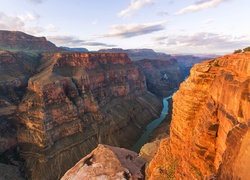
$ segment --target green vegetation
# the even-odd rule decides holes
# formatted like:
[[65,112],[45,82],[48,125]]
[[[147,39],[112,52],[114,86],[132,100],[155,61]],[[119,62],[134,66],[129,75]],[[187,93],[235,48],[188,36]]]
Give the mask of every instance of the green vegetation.
[[214,66],[219,66],[219,64],[217,60],[215,61],[214,62]]
[[242,49],[237,49],[239,50],[235,50],[233,54],[241,53],[242,51]]
[[245,52],[249,52],[250,51],[250,47],[247,47],[242,50]]
[[235,50],[233,54],[235,54],[245,52],[249,52],[250,50],[250,46],[243,49],[244,50],[241,49]]

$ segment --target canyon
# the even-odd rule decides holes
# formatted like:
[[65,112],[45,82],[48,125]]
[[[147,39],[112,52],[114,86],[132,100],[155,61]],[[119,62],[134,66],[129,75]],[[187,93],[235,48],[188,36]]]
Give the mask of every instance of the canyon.
[[[249,159],[250,81],[250,52],[231,54],[206,60],[195,56],[169,55],[162,53],[157,53],[149,49],[138,49],[124,50],[120,49],[104,50],[97,52],[70,52],[57,47],[43,37],[34,37],[21,32],[15,32],[1,31],[0,35],[4,40],[0,44],[0,174],[7,179],[67,179],[81,177],[99,176],[108,179],[116,178],[135,179],[245,179],[249,177]],[[138,140],[147,125],[154,119],[158,118],[163,107],[161,98],[173,94],[173,109],[157,130],[153,132],[154,139],[143,147],[139,156],[134,152],[124,149],[129,148]],[[182,83],[193,63],[197,63],[192,67],[189,77]]]
[[[4,37],[0,47],[0,72],[1,76],[0,85],[0,165],[7,169],[1,172],[6,177],[17,179],[23,178],[28,179],[59,179],[71,167],[100,144],[106,144],[114,146],[129,148],[140,136],[147,124],[159,116],[162,106],[162,100],[148,91],[146,77],[143,73],[144,65],[140,67],[136,64],[124,53],[112,53],[90,52],[82,53],[62,51],[43,37],[37,38],[18,31],[2,31],[0,35]],[[182,78],[179,66],[173,58],[164,63],[172,68],[166,67],[163,73],[177,74],[178,78]],[[159,71],[155,79],[160,79],[165,75]],[[145,67],[155,70],[154,63]],[[175,86],[182,80],[178,79]]]
[[[249,160],[250,155],[249,151],[250,145],[249,140],[250,126],[249,127],[250,116],[250,52],[246,52],[236,54],[226,55],[194,65],[188,78],[180,85],[180,89],[173,95],[173,100],[172,119],[170,127],[170,137],[164,124],[161,128],[162,135],[168,136],[161,141],[161,137],[143,146],[139,156],[149,163],[146,167],[146,179],[152,180],[169,179],[207,179],[211,180],[238,179],[249,179]],[[69,170],[73,176],[85,168],[77,168]],[[159,143],[159,149],[155,149]]]
[[195,65],[191,70],[191,74],[186,81],[181,84],[180,89],[173,95],[173,111],[170,132],[170,137],[161,141],[156,155],[150,163],[146,172],[149,179],[240,179],[246,179],[250,176],[248,170],[249,164],[249,147],[250,93],[250,52],[227,55]]

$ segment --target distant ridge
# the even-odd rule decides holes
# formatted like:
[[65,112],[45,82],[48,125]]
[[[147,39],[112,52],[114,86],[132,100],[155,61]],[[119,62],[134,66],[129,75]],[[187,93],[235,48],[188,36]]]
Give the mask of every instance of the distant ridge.
[[84,48],[72,48],[68,47],[60,46],[60,48],[68,51],[75,52],[89,52],[88,49]]
[[56,52],[61,51],[63,50],[59,48],[49,41],[44,37],[37,37],[18,31],[12,31],[0,30],[0,50],[17,51],[27,51],[46,52]]
[[127,53],[130,59],[134,61],[135,61],[143,59],[163,59],[170,58],[171,56],[167,54],[158,52],[156,52],[152,49],[145,49],[147,48],[139,49],[128,49],[116,48],[113,48],[109,49],[101,49],[97,52],[108,52],[123,53]]

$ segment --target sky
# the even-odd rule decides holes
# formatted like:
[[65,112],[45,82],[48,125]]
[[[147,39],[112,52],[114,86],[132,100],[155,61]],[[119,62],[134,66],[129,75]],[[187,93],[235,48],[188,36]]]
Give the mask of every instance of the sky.
[[39,37],[44,36],[57,46],[78,47],[83,47],[93,51],[101,49],[114,48],[132,49],[147,48],[153,49],[158,52],[164,52],[168,54],[224,54],[231,53],[235,50],[244,48],[250,46],[250,24],[248,18],[250,17],[249,0],[144,0],[0,0],[0,30],[21,31]]

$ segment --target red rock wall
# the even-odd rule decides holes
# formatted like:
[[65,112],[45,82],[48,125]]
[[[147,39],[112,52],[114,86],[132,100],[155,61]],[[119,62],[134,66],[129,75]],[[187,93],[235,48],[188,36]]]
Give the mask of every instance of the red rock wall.
[[147,92],[145,77],[136,65],[132,64],[127,55],[121,53],[117,54],[113,53],[59,53],[44,55],[41,60],[41,64],[37,69],[38,73],[29,80],[26,93],[18,107],[20,127],[17,135],[17,139],[19,143],[21,155],[26,163],[26,174],[32,179],[38,179],[45,178],[58,179],[71,167],[84,156],[96,147],[98,143],[103,143],[123,147],[130,147],[140,135],[145,125],[157,116],[162,106],[161,101],[155,96]]
[[[179,90],[173,97],[174,103],[170,135],[170,139],[162,142],[156,156],[150,164],[147,172],[149,179],[156,179],[169,177],[179,179],[202,179],[207,178],[209,179],[217,177],[219,179],[236,179],[249,177],[247,170],[249,163],[249,153],[247,150],[250,146],[249,139],[247,139],[249,133],[250,107],[250,80],[249,76],[250,70],[250,53],[240,53],[242,54],[227,55],[216,59],[212,61],[207,61],[196,65],[192,68],[190,77],[181,85]],[[216,62],[220,65],[216,66]]]

